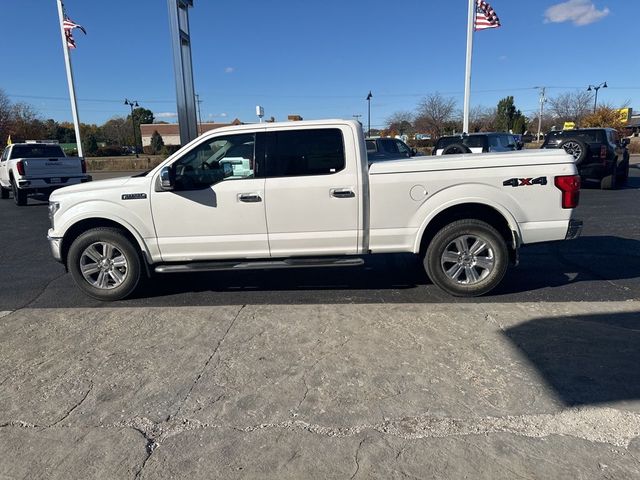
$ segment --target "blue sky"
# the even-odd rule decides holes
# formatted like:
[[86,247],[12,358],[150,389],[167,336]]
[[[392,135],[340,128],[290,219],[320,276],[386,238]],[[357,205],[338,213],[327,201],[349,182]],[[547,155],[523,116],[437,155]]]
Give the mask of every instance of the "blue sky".
[[[195,85],[202,101],[202,121],[255,120],[255,104],[264,105],[266,115],[283,121],[289,113],[309,118],[349,118],[367,113],[366,94],[372,90],[372,126],[381,126],[392,112],[415,109],[422,96],[437,91],[456,98],[462,107],[466,35],[467,0],[430,1],[326,0],[317,3],[297,0],[235,0],[231,2],[196,0],[190,14]],[[502,28],[478,32],[475,38],[471,105],[494,106],[501,97],[514,94],[517,106],[531,116],[538,107],[538,92],[531,87],[546,85],[550,96],[606,81],[611,88],[600,90],[599,100],[617,105],[627,102],[640,111],[640,66],[637,39],[640,15],[640,0],[490,0],[502,23]],[[101,123],[112,117],[129,113],[123,102],[125,97],[137,100],[163,120],[176,121],[175,92],[166,0],[65,0],[69,17],[86,27],[88,36],[76,31],[77,50],[71,52],[82,123]],[[43,118],[71,119],[55,0],[3,0],[3,39],[0,50],[3,65],[0,86],[12,100],[31,103]]]

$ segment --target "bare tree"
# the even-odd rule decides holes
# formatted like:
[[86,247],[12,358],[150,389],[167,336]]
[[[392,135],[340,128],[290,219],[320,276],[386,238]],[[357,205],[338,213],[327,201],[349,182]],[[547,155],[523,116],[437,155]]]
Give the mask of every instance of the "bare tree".
[[445,98],[439,93],[429,95],[421,101],[416,111],[416,115],[414,125],[418,131],[430,133],[434,139],[443,135],[448,124],[454,119],[454,115],[456,108],[456,102],[454,98],[449,97]]
[[489,108],[481,106],[475,106],[471,108],[469,116],[470,124],[470,132],[489,132],[495,130],[496,108]]
[[413,124],[413,115],[411,112],[403,111],[395,112],[386,119],[386,129],[388,130],[397,132],[401,135],[411,133],[413,133],[414,129]]
[[563,93],[554,98],[549,99],[550,110],[555,118],[556,122],[561,123],[569,121],[573,121],[579,126],[587,115],[592,112],[593,96],[589,91],[581,91],[579,92],[569,92]]
[[8,97],[3,90],[0,90],[0,146],[4,145],[8,137],[11,133],[10,129],[12,122],[12,107],[11,102]]

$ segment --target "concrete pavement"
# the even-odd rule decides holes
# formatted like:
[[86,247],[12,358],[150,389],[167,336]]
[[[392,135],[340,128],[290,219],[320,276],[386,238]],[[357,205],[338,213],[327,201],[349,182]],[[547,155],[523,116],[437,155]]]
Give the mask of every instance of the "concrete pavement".
[[0,316],[0,453],[0,478],[555,478],[640,478],[640,301],[590,303],[307,305],[73,309],[23,309]]

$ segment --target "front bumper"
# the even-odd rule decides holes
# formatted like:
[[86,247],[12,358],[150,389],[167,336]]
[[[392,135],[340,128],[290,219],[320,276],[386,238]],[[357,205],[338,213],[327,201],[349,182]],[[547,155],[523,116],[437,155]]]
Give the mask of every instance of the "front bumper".
[[47,239],[49,241],[51,252],[53,256],[58,262],[62,262],[62,238],[51,237],[48,234]]
[[583,226],[583,222],[580,220],[571,219],[568,226],[567,233],[565,239],[569,240],[576,239],[581,233]]

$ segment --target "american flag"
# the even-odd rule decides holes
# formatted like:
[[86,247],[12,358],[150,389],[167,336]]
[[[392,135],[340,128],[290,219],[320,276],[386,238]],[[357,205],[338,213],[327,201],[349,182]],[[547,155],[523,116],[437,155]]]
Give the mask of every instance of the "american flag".
[[476,0],[476,10],[475,23],[474,27],[476,31],[481,30],[493,28],[497,28],[501,26],[499,19],[496,13],[490,5],[486,1],[482,0]]
[[86,33],[85,28],[78,24],[72,21],[69,17],[65,16],[63,23],[63,27],[65,34],[68,49],[76,49],[76,44],[72,34],[72,29],[79,28],[85,35]]

